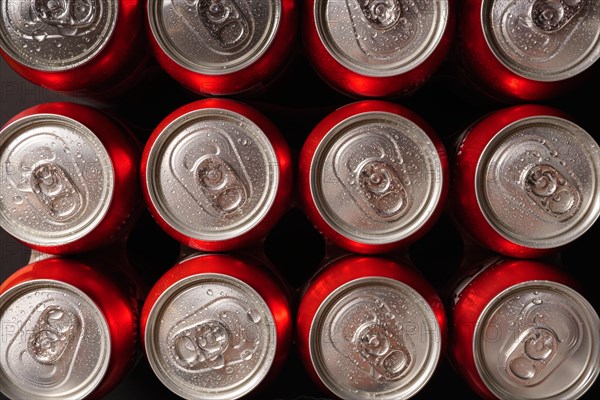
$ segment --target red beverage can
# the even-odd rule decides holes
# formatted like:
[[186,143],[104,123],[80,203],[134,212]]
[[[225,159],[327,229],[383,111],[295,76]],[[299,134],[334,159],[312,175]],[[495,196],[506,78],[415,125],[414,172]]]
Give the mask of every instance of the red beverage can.
[[220,96],[250,93],[273,81],[291,58],[295,47],[298,25],[298,14],[296,0],[251,1],[247,0],[201,0],[192,2],[184,0],[147,1],[147,31],[151,46],[156,59],[166,72],[181,84],[192,91],[204,95]]
[[24,1],[0,0],[0,53],[14,70],[26,79],[45,88],[71,95],[113,98],[133,86],[145,67],[151,55],[143,29],[143,0],[30,0]]
[[243,103],[233,100],[212,98],[197,101],[181,107],[170,114],[157,126],[147,142],[142,156],[141,177],[143,194],[150,212],[161,227],[169,234],[183,244],[194,249],[205,251],[227,251],[256,243],[263,239],[269,231],[290,206],[293,174],[290,149],[278,128],[259,111]]
[[0,392],[11,399],[101,399],[118,385],[133,367],[139,356],[139,314],[144,294],[142,287],[122,271],[116,258],[102,259],[94,257],[90,258],[50,258],[31,263],[17,271],[0,285],[0,342],[2,350],[0,357]]
[[467,79],[484,92],[493,97],[506,102],[535,102],[557,97],[572,90],[590,78],[597,68],[593,67],[600,56],[600,12],[593,1],[577,0],[533,0],[521,1],[499,0],[462,0],[461,7],[457,48],[459,59]]
[[395,97],[409,94],[417,89],[438,70],[448,55],[455,29],[455,2],[451,0],[424,0],[416,1],[394,0],[306,0],[303,5],[301,32],[306,55],[318,74],[328,83],[337,90],[354,97]]
[[141,324],[142,343],[150,366],[162,383],[178,396],[188,399],[237,399],[262,390],[275,377],[286,361],[292,337],[292,320],[289,293],[284,282],[266,266],[252,258],[230,254],[196,254],[182,260],[162,276],[150,291],[142,311]]
[[447,324],[445,310],[437,292],[420,272],[407,263],[388,258],[347,255],[329,262],[315,274],[304,289],[297,314],[297,341],[301,359],[310,375],[322,389],[336,398],[357,400],[377,398],[386,399],[407,399],[417,394],[428,382],[435,372],[445,353]]
[[453,167],[453,195],[450,202],[452,213],[458,227],[468,239],[498,253],[513,257],[523,258],[538,257],[557,252],[585,233],[596,221],[600,212],[600,199],[597,195],[597,189],[600,184],[600,150],[594,138],[569,115],[553,107],[528,104],[504,108],[486,115],[470,126],[459,139]]
[[44,253],[57,254],[69,254],[87,251],[121,238],[128,233],[143,206],[139,188],[138,172],[141,146],[131,131],[120,122],[104,113],[89,106],[65,102],[56,102],[37,105],[22,111],[5,124],[0,133],[0,226],[14,237],[28,246]]
[[495,257],[473,267],[469,266],[463,272],[454,289],[447,309],[450,323],[450,337],[448,357],[452,365],[478,395],[485,399],[578,399],[595,383],[600,371],[600,321],[596,311],[584,296],[584,286],[555,264],[546,261]]
[[449,172],[444,145],[431,126],[414,112],[398,104],[376,100],[364,100],[340,107],[321,120],[312,131],[302,147],[299,159],[299,192],[302,208],[318,230],[330,241],[340,247],[350,251],[366,254],[382,253],[406,247],[424,235],[434,224],[444,209],[449,185]]

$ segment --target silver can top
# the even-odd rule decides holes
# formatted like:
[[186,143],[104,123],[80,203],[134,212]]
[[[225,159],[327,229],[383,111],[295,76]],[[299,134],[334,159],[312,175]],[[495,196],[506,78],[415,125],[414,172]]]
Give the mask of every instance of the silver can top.
[[77,121],[60,115],[50,114],[36,114],[19,119],[5,127],[0,133],[0,226],[13,236],[29,243],[45,246],[61,245],[72,242],[83,237],[95,228],[105,216],[113,195],[114,172],[112,162],[104,146],[93,132]]
[[35,280],[15,286],[0,296],[0,320],[2,351],[0,355],[0,391],[11,399],[65,399],[84,398],[94,390],[103,379],[109,364],[111,348],[110,335],[107,323],[101,311],[87,295],[71,285],[56,281],[42,280]]
[[266,52],[277,33],[281,17],[281,0],[264,1],[248,0],[158,0],[150,3],[148,9],[148,16],[152,32],[162,51],[174,61],[186,69],[206,75],[219,75],[238,71],[252,64]]
[[177,118],[163,130],[150,149],[147,162],[146,182],[153,206],[165,221],[175,230],[191,238],[207,241],[218,241],[233,238],[249,231],[265,217],[274,201],[279,184],[279,166],[274,149],[264,132],[254,123],[240,114],[224,109],[199,109]]
[[434,143],[418,125],[400,115],[384,112],[368,112],[352,116],[341,122],[328,132],[316,149],[311,165],[310,186],[312,197],[321,215],[330,226],[343,236],[360,243],[373,244],[392,243],[407,238],[424,225],[435,210],[441,198],[443,180],[442,163]]
[[33,69],[51,72],[68,70],[84,64],[95,57],[105,46],[111,37],[118,17],[118,2],[113,0],[0,0],[0,47],[16,61]]
[[434,313],[424,298],[413,289],[401,282],[389,278],[369,277],[351,281],[332,292],[319,307],[312,322],[309,340],[311,361],[322,382],[337,396],[346,400],[385,399],[408,399],[424,387],[433,374],[441,355],[441,332]]
[[516,74],[532,80],[541,81],[557,81],[569,78],[582,72],[596,62],[600,56],[600,9],[595,1],[589,0],[483,0],[481,8],[481,15],[484,34],[488,45],[499,61]]
[[474,357],[478,372],[488,389],[499,398],[512,400],[523,399],[578,399],[593,384],[600,371],[600,320],[595,310],[579,293],[561,284],[545,281],[531,281],[508,288],[491,301],[479,317],[473,343]]
[[277,342],[274,319],[264,299],[251,287],[238,279],[226,275],[209,273],[191,276],[173,284],[159,297],[149,314],[145,336],[146,353],[152,369],[167,388],[185,399],[216,399],[229,400],[238,399],[249,393],[260,384],[270,370],[276,352]]
[[476,194],[481,210],[490,225],[501,235],[511,242],[530,248],[557,248],[573,241],[591,227],[600,213],[600,198],[597,194],[600,187],[600,151],[596,142],[587,132],[573,122],[555,116],[537,116],[522,119],[510,124],[497,133],[484,149],[478,163],[475,182]]
[[449,0],[315,0],[314,15],[317,31],[322,42],[329,52],[340,64],[354,72],[368,76],[381,77],[399,75],[414,69],[430,56],[436,48],[444,35],[449,16]]

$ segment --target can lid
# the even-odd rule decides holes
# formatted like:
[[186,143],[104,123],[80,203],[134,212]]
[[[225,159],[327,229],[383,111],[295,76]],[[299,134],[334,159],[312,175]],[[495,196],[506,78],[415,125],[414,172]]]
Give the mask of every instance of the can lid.
[[595,1],[581,0],[532,0],[524,1],[502,0],[484,0],[481,7],[481,15],[484,34],[489,47],[499,61],[515,74],[537,81],[557,81],[569,78],[582,72],[596,62],[600,56],[600,12]]
[[12,399],[34,398],[38,399],[75,398],[84,398],[94,390],[103,379],[109,365],[111,346],[110,335],[107,323],[101,311],[87,295],[78,289],[63,282],[47,280],[36,280],[20,284],[0,295],[0,325],[2,329],[2,351],[0,355],[0,392]]
[[277,343],[274,319],[266,302],[252,287],[233,277],[221,274],[204,273],[191,276],[177,282],[164,291],[150,311],[145,334],[146,353],[152,369],[167,388],[185,399],[237,399],[249,393],[260,384],[270,370],[275,356]]
[[234,238],[251,230],[265,217],[274,201],[279,183],[279,165],[274,149],[266,135],[256,124],[240,114],[226,109],[211,109],[195,110],[176,119],[164,129],[153,144],[148,154],[146,181],[152,204],[163,219],[175,230],[191,238],[207,241],[219,241]]
[[150,2],[148,9],[150,27],[154,37],[164,53],[177,63],[188,70],[207,75],[220,75],[238,71],[252,64],[264,54],[272,42],[278,30],[282,11],[281,0],[263,1],[235,0],[201,0],[194,2],[183,0],[159,0]]
[[449,19],[449,0],[426,0],[416,1],[392,0],[315,0],[314,11],[315,24],[321,41],[333,58],[345,67],[357,73],[368,76],[380,77],[400,75],[414,69],[432,54],[442,39]]
[[510,287],[498,295],[488,304],[479,318],[473,342],[473,348],[476,367],[484,383],[493,394],[504,399],[577,399],[595,382],[600,370],[600,320],[594,308],[576,291],[559,283],[544,281],[530,281]]
[[96,56],[105,46],[111,37],[115,27],[118,15],[118,2],[99,0],[32,0],[27,2],[8,0],[0,0],[0,47],[15,60],[32,69],[51,72],[68,70],[84,64]]
[[556,248],[571,242],[588,230],[596,220],[600,212],[600,151],[596,142],[585,130],[571,121],[556,116],[534,116],[519,120],[508,125],[497,133],[483,150],[477,166],[475,188],[479,205],[489,224],[501,235],[511,242],[530,248]]
[[430,380],[441,356],[441,332],[434,313],[424,298],[412,288],[401,282],[389,278],[377,277],[367,277],[354,280],[333,291],[321,304],[314,317],[310,330],[309,345],[312,364],[323,383],[337,396],[346,399],[359,400],[376,398],[381,399],[405,399],[413,396]]
[[21,118],[7,126],[0,132],[0,163],[2,170],[0,185],[0,226],[15,237],[28,243],[45,246],[59,245],[72,242],[83,237],[97,226],[105,216],[113,195],[114,170],[111,160],[104,146],[93,132],[77,121],[60,115],[50,114],[36,114]]
[[385,112],[366,112],[349,117],[330,130],[319,144],[312,159],[310,181],[311,195],[320,214],[330,226],[340,234],[357,242],[371,244],[388,244],[407,238],[424,225],[435,210],[441,198],[443,178],[442,163],[436,147],[427,134],[417,125],[408,119],[396,114]]

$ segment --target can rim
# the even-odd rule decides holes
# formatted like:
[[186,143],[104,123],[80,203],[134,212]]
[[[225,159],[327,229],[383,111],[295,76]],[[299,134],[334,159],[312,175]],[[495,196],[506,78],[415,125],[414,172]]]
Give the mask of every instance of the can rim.
[[[12,287],[0,295],[0,316],[10,302],[21,295],[31,292],[37,288],[46,288],[51,286],[57,289],[72,292],[86,302],[92,311],[96,311],[96,316],[101,318],[95,319],[99,327],[102,331],[99,336],[106,340],[102,344],[105,350],[103,359],[101,364],[96,370],[94,375],[86,380],[91,383],[85,386],[82,390],[60,398],[71,399],[75,399],[84,398],[90,394],[99,387],[108,371],[111,357],[109,355],[112,349],[111,338],[109,327],[105,317],[102,311],[88,295],[73,285],[61,281],[50,279],[38,279],[20,283]],[[23,388],[22,381],[12,387],[12,392],[6,383],[11,383],[11,380],[2,378],[0,381],[1,392],[12,398],[10,393],[13,393],[18,398],[24,398],[23,394],[28,395],[18,390]],[[46,399],[55,399],[55,395],[48,396],[46,397],[36,392],[36,398]],[[0,376],[4,376],[3,368],[0,368]]]
[[52,238],[44,238],[40,234],[32,233],[25,234],[18,229],[23,225],[16,224],[5,216],[4,208],[0,208],[0,226],[13,236],[29,243],[42,246],[54,246],[72,243],[83,238],[99,226],[107,214],[113,199],[114,191],[115,167],[105,146],[92,130],[77,120],[59,114],[49,113],[41,113],[24,116],[10,123],[0,130],[0,151],[13,139],[26,132],[33,127],[41,126],[49,122],[60,125],[82,137],[86,141],[92,144],[97,151],[96,155],[99,159],[105,174],[104,183],[105,187],[100,200],[101,205],[91,218],[79,223],[77,229],[69,228],[64,235],[56,235]]
[[[73,70],[88,63],[96,57],[106,48],[113,37],[120,15],[119,6],[117,3],[112,14],[112,18],[109,27],[110,28],[103,33],[103,38],[94,51],[90,53],[80,61],[62,66],[44,68],[33,61],[29,62],[23,57],[13,48],[12,43],[4,41],[8,36],[5,32],[5,25],[4,21],[0,22],[0,30],[3,34],[0,37],[0,48],[14,60],[30,69],[42,72],[63,72]],[[106,1],[101,0],[99,4],[103,3],[113,5],[117,0]],[[7,1],[7,7],[10,0],[0,0],[0,7],[2,6],[2,2]],[[1,12],[0,14],[4,16],[5,12]]]
[[309,354],[312,367],[323,384],[334,394],[348,400],[363,400],[370,399],[374,396],[368,392],[362,395],[358,392],[351,391],[339,384],[335,377],[330,375],[322,360],[324,356],[319,353],[321,339],[317,334],[321,331],[323,319],[338,300],[356,288],[366,287],[375,285],[380,286],[386,286],[401,293],[407,297],[412,298],[412,302],[420,308],[424,318],[428,323],[426,331],[435,333],[427,337],[436,337],[441,340],[429,340],[432,345],[422,370],[427,373],[417,375],[410,386],[401,388],[385,395],[378,394],[377,398],[385,400],[395,400],[399,398],[410,398],[422,389],[429,381],[434,374],[442,353],[441,337],[442,333],[434,312],[425,299],[418,291],[401,281],[383,276],[365,276],[347,282],[337,288],[325,297],[317,309],[311,322],[308,341],[309,347]]
[[324,15],[328,0],[314,0],[313,14],[312,18],[319,38],[324,47],[328,53],[336,61],[344,67],[351,71],[364,76],[378,78],[392,77],[404,74],[415,69],[426,61],[435,51],[441,42],[449,22],[450,11],[449,0],[434,0],[432,3],[440,8],[439,18],[433,22],[437,28],[432,30],[425,45],[420,46],[421,51],[417,55],[413,55],[410,60],[396,63],[391,66],[386,66],[378,68],[368,65],[362,65],[344,54],[344,53],[326,33],[330,30],[323,27],[328,27],[327,19]]
[[588,151],[598,146],[592,136],[584,129],[575,123],[565,118],[552,115],[537,115],[519,119],[510,123],[497,132],[485,146],[478,160],[473,180],[476,198],[479,210],[491,228],[504,239],[522,246],[535,249],[554,249],[569,243],[581,236],[591,227],[600,216],[600,197],[593,195],[585,205],[585,211],[579,216],[577,225],[571,229],[543,240],[536,240],[513,233],[498,220],[494,218],[493,208],[487,201],[485,179],[488,167],[493,159],[497,147],[515,131],[537,123],[551,124],[564,128],[570,132],[576,132],[576,137],[588,142],[590,146],[582,146],[590,157],[593,162],[590,168],[594,174],[593,181],[595,185],[595,193],[600,187],[600,153]]
[[[395,113],[384,111],[366,111],[351,116],[339,122],[325,134],[316,148],[312,156],[309,173],[309,185],[311,197],[320,216],[335,232],[355,242],[372,245],[388,244],[398,242],[409,237],[426,225],[430,217],[434,214],[443,194],[444,179],[442,169],[442,163],[434,143],[424,130],[417,124],[406,117]],[[428,200],[420,207],[418,211],[409,221],[405,221],[400,228],[388,232],[395,233],[384,240],[381,234],[369,234],[356,228],[354,234],[343,227],[339,217],[334,216],[328,211],[329,207],[323,195],[322,184],[320,180],[323,162],[326,158],[332,146],[338,139],[351,130],[367,122],[379,120],[396,125],[400,124],[404,127],[412,130],[418,135],[420,140],[429,147],[432,157],[429,157],[433,173],[427,175],[431,175]]]
[[270,0],[275,8],[274,22],[268,32],[267,38],[259,41],[258,50],[253,53],[250,58],[243,57],[243,59],[232,66],[228,66],[221,64],[215,64],[215,66],[207,66],[192,62],[182,54],[174,49],[177,46],[168,46],[171,40],[161,23],[161,14],[162,4],[166,0],[148,1],[147,14],[147,18],[151,32],[155,41],[163,53],[171,60],[179,66],[187,70],[200,74],[211,76],[220,76],[240,71],[252,65],[258,60],[263,57],[274,41],[280,26],[282,14],[282,7],[281,0]]
[[[563,296],[567,296],[572,302],[576,303],[589,322],[595,327],[587,330],[592,333],[596,332],[596,343],[592,342],[592,350],[585,370],[580,373],[576,382],[571,382],[569,388],[572,393],[565,394],[566,389],[560,393],[543,397],[534,397],[538,399],[560,399],[569,398],[576,399],[581,397],[594,383],[600,372],[600,332],[600,319],[597,313],[590,303],[578,292],[565,284],[547,280],[532,280],[513,285],[505,289],[488,302],[477,319],[475,327],[484,327],[491,313],[501,305],[503,300],[515,293],[525,290],[532,290],[536,288],[556,292]],[[482,329],[475,329],[472,344],[472,350],[477,373],[488,390],[500,398],[511,400],[523,399],[522,395],[513,394],[495,382],[491,374],[485,367],[482,357],[483,350],[479,347],[485,340],[482,336]]]
[[559,82],[571,78],[580,74],[589,69],[596,61],[600,59],[600,36],[597,35],[594,48],[586,53],[585,57],[579,57],[580,61],[571,68],[554,73],[542,74],[536,73],[535,69],[522,67],[516,62],[506,55],[502,51],[498,49],[494,35],[486,25],[485,21],[489,19],[485,10],[490,8],[496,0],[483,0],[481,4],[480,17],[481,28],[487,45],[491,52],[498,61],[511,72],[523,78],[541,82]]
[[[278,344],[274,319],[270,309],[265,301],[255,289],[238,278],[220,273],[205,273],[201,272],[179,280],[164,290],[156,300],[149,311],[144,334],[144,347],[150,366],[159,380],[171,391],[181,397],[188,400],[197,400],[201,399],[212,400],[236,400],[248,394],[261,384],[267,376],[275,358],[276,349]],[[260,306],[268,320],[266,324],[269,336],[268,340],[271,345],[267,347],[264,357],[255,369],[255,375],[246,380],[246,384],[232,391],[233,393],[223,392],[215,390],[197,391],[187,391],[175,381],[171,379],[171,375],[166,368],[157,343],[159,335],[156,331],[156,322],[160,320],[163,307],[169,305],[174,298],[185,290],[192,288],[199,283],[217,281],[236,287],[244,293],[253,297],[254,305]]]

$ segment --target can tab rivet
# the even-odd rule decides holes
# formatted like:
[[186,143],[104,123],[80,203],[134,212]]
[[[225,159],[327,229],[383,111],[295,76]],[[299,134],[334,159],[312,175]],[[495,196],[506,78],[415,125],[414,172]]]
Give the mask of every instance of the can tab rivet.
[[398,0],[360,0],[359,2],[362,11],[366,18],[373,27],[377,29],[384,30],[390,29],[396,25],[400,19],[401,15],[401,7]]

